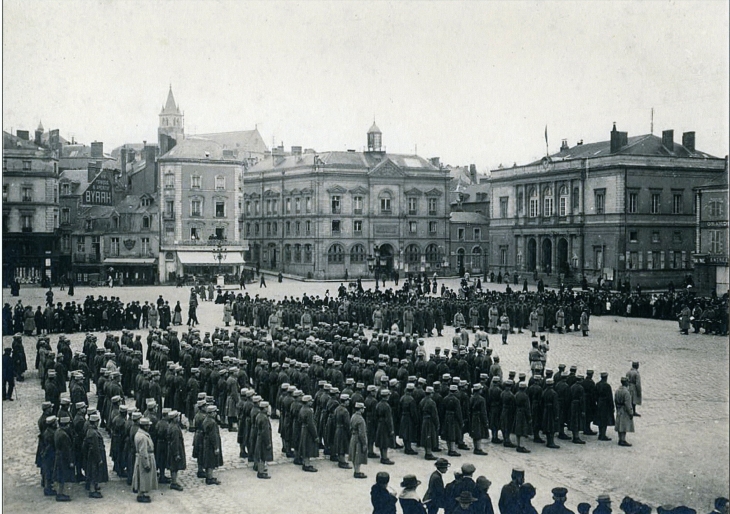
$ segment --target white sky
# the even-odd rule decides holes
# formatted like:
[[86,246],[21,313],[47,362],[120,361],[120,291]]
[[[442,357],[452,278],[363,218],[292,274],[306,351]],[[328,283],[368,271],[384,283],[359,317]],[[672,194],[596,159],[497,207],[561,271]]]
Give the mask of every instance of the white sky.
[[375,118],[388,151],[436,156],[453,165],[475,163],[481,172],[499,165],[524,164],[545,154],[544,129],[547,124],[552,153],[566,137],[571,147],[580,139],[591,142],[609,139],[612,122],[631,136],[650,132],[650,109],[654,106],[654,134],[672,128],[677,142],[684,131],[696,130],[697,148],[720,157],[728,154],[728,33],[728,1],[586,2],[353,2],[349,3],[189,1],[36,1],[3,0],[3,129],[34,129],[39,122],[81,142],[104,141],[106,152],[121,144],[156,140],[159,113],[170,83],[183,110],[187,134],[259,128],[267,144],[301,145],[321,150],[363,149],[366,131]]

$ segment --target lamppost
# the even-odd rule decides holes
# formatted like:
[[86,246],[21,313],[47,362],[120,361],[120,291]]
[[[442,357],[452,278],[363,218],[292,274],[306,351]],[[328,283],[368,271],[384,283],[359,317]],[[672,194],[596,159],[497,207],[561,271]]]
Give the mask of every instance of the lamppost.
[[369,272],[374,273],[375,283],[375,290],[378,291],[379,289],[379,285],[380,259],[380,249],[378,245],[374,245],[373,249],[374,255],[370,253],[366,259],[368,266]]
[[213,257],[218,263],[218,277],[219,282],[222,275],[222,262],[227,258],[227,252],[222,239],[218,239],[213,250]]

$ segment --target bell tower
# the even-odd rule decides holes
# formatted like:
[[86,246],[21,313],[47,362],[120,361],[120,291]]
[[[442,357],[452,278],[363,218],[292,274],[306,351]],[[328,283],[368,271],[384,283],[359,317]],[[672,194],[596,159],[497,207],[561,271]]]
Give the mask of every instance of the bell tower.
[[173,148],[176,144],[184,139],[184,115],[179,108],[175,101],[170,84],[167,100],[159,115],[158,139],[160,150],[160,155],[163,155]]
[[375,123],[374,121],[373,124],[367,133],[367,152],[382,152],[382,133]]

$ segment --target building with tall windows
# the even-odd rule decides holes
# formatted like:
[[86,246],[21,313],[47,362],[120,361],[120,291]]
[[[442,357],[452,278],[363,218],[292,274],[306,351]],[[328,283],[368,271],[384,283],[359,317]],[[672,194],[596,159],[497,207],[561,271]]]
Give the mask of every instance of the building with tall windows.
[[695,132],[684,132],[681,145],[674,141],[674,132],[666,129],[660,137],[650,134],[631,137],[625,132],[619,132],[614,124],[608,141],[570,146],[564,140],[559,152],[527,165],[491,170],[490,268],[544,276],[548,283],[585,277],[594,284],[601,280],[653,287],[666,287],[670,281],[676,285],[682,283],[693,267],[692,253],[695,249],[695,213],[694,186],[714,180],[725,173],[725,159],[714,157],[695,149]]
[[401,273],[425,271],[431,273],[441,269],[449,254],[449,172],[440,166],[437,159],[428,160],[419,156],[387,153],[383,146],[382,133],[374,123],[367,133],[366,151],[302,152],[301,147],[293,147],[289,155],[275,148],[270,156],[245,171],[242,219],[243,237],[250,242],[245,256],[247,262],[260,264],[262,268],[321,279],[371,276],[375,272],[389,272],[396,268]]
[[694,283],[699,294],[708,294],[714,290],[720,296],[728,292],[730,285],[730,270],[728,266],[728,245],[730,241],[728,233],[728,183],[727,162],[726,158],[726,170],[723,176],[718,176],[712,181],[698,186],[694,188],[696,212],[696,224],[695,251],[694,255],[695,271]]
[[57,231],[59,227],[58,151],[45,143],[42,137],[43,129],[41,125],[35,133],[35,138],[31,139],[29,131],[18,130],[15,135],[3,131],[3,200],[2,204],[3,254],[3,286],[15,280],[21,283],[40,283],[46,279],[56,281],[58,273],[58,242]]

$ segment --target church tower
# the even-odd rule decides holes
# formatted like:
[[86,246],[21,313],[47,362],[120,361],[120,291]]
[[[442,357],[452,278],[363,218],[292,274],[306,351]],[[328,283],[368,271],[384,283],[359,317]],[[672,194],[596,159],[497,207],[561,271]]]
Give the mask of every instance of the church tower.
[[170,86],[166,103],[163,107],[159,115],[158,139],[160,150],[160,155],[163,155],[173,148],[176,144],[184,139],[184,116],[175,102],[172,90]]

